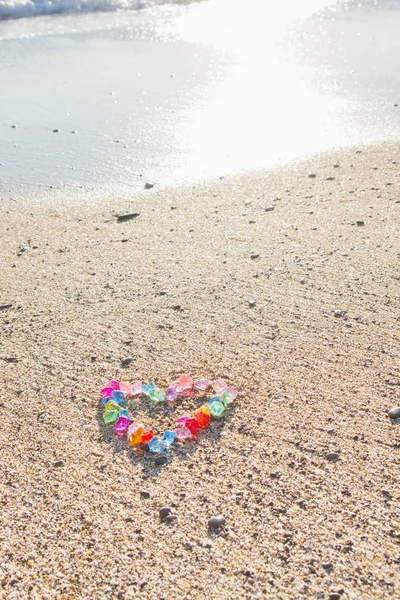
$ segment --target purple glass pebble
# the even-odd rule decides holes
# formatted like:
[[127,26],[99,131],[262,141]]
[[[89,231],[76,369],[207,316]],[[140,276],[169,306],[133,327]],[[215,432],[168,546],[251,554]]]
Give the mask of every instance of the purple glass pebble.
[[129,418],[125,416],[120,416],[116,422],[114,428],[115,433],[119,436],[123,436],[126,432],[131,422]]
[[219,378],[215,381],[214,386],[214,391],[218,394],[225,390],[228,386],[228,385],[223,379]]
[[223,391],[228,393],[231,396],[232,400],[235,400],[237,396],[237,391],[235,389],[228,387],[226,387]]
[[177,396],[177,392],[176,388],[171,386],[172,387],[168,387],[165,393],[165,397],[167,401],[172,401],[176,400]]
[[210,382],[206,379],[199,379],[194,382],[194,386],[197,390],[202,391],[203,391],[207,390],[210,385]]

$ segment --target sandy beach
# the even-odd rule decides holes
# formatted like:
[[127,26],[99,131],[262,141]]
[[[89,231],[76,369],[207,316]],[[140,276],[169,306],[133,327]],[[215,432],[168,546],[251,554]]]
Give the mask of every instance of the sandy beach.
[[[395,598],[400,594],[398,485],[400,430],[388,420],[387,410],[399,404],[399,295],[400,153],[396,144],[333,152],[288,167],[223,179],[180,189],[153,189],[127,196],[72,199],[54,189],[34,201],[2,192],[0,303],[13,305],[0,311],[1,428],[0,597],[7,599],[152,599],[313,598],[335,600]],[[163,386],[182,374],[224,378],[241,392],[229,416],[183,447],[172,447],[167,465],[157,467],[151,454],[138,455],[102,425],[98,393],[108,379],[154,381]],[[138,410],[138,415],[156,430],[171,426],[191,400],[172,409]],[[208,530],[209,517],[224,515],[226,526],[218,532]],[[169,505],[178,518],[170,524],[160,521],[159,509]],[[119,212],[141,213],[129,222],[116,222]],[[128,367],[120,367],[124,356],[134,359]]]

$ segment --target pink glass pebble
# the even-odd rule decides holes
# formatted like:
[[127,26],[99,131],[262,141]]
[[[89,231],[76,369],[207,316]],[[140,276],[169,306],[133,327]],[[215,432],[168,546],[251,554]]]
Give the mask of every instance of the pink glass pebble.
[[180,417],[178,417],[177,422],[179,424],[184,424],[187,420],[191,418],[191,416],[189,415],[183,415]]
[[120,383],[118,381],[114,380],[110,380],[107,387],[110,387],[115,390],[119,390],[120,388]]
[[206,379],[201,379],[194,381],[194,386],[197,390],[204,391],[210,386],[210,382]]
[[237,391],[235,389],[228,387],[226,387],[223,391],[228,393],[231,396],[232,400],[235,400],[237,396]]
[[218,394],[225,390],[228,386],[228,385],[223,379],[219,378],[215,381],[214,386],[214,391]]
[[184,441],[189,440],[193,437],[189,429],[183,423],[179,425],[178,426],[176,432],[176,439],[179,441]]
[[167,401],[172,401],[176,400],[177,396],[177,391],[175,387],[169,386],[171,387],[168,387],[165,393],[165,397]]
[[125,395],[127,397],[131,397],[132,395],[132,388],[133,388],[132,384],[121,382],[120,385],[120,391],[122,391]]
[[179,380],[179,381],[177,385],[177,393],[181,393],[187,390],[191,390],[192,389],[194,384],[193,380],[189,377],[185,375],[183,375]]
[[100,392],[100,398],[102,398],[111,397],[114,390],[114,388],[108,387],[104,387]]
[[124,435],[128,428],[131,422],[129,418],[124,416],[120,416],[122,417],[119,417],[115,424],[114,429],[115,433],[120,436]]
[[132,394],[133,396],[142,394],[142,384],[141,382],[137,382],[132,385]]
[[196,392],[192,389],[187,389],[183,391],[181,395],[182,395],[183,398],[190,399],[194,397],[195,393]]

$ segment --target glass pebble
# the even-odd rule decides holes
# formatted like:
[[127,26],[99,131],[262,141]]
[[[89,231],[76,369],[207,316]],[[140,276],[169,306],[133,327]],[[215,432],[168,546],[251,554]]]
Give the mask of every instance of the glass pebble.
[[176,432],[176,439],[179,441],[184,441],[188,440],[192,438],[192,434],[188,428],[186,427],[184,423],[178,425]]
[[200,425],[198,419],[194,417],[186,420],[185,425],[190,432],[194,435],[198,432]]
[[220,397],[218,396],[214,396],[210,398],[209,403],[216,402],[220,402]]
[[172,431],[166,430],[163,435],[163,439],[165,443],[169,446],[174,442],[176,436],[176,432],[174,431]]
[[191,390],[193,387],[194,383],[192,379],[186,375],[183,375],[179,380],[177,386],[177,393],[181,393],[187,390]]
[[150,391],[149,396],[150,399],[153,403],[158,404],[164,402],[165,399],[164,394],[159,388],[154,388],[154,389]]
[[131,446],[135,446],[141,444],[142,442],[142,437],[145,431],[144,428],[143,424],[134,422],[129,425],[127,432],[128,441]]
[[148,443],[149,450],[154,453],[160,453],[164,451],[167,447],[166,441],[162,439],[156,436],[155,435]]
[[102,403],[105,405],[111,400],[113,399],[109,396],[106,396],[102,398]]
[[114,392],[113,388],[109,387],[104,387],[100,392],[100,398],[111,397],[113,390]]
[[175,387],[169,386],[171,387],[168,387],[165,393],[165,397],[167,401],[172,401],[176,400],[177,396],[177,391]]
[[144,432],[142,436],[142,444],[146,444],[147,443],[154,437],[154,432],[151,430],[147,430],[149,431]]
[[198,390],[203,391],[207,390],[210,385],[210,382],[206,379],[200,379],[195,381],[194,382],[194,387]]
[[130,419],[128,417],[124,416],[119,416],[119,417],[115,424],[114,429],[115,433],[118,435],[124,435],[128,428],[130,423]]
[[237,392],[238,391],[232,388],[228,387],[223,391],[229,393],[233,398],[234,401],[236,399],[238,394]]
[[132,384],[121,382],[120,385],[120,391],[124,393],[127,398],[132,396],[132,388],[133,388]]
[[119,411],[119,416],[121,417],[125,417],[129,419],[129,421],[133,421],[132,420],[128,411],[124,408],[120,408]]
[[223,391],[228,387],[228,384],[221,378],[219,378],[215,381],[213,390],[218,394]]
[[141,382],[137,382],[132,385],[132,396],[138,395],[142,394],[142,384]]
[[142,385],[142,391],[145,395],[149,396],[150,392],[156,388],[155,384],[152,382],[150,382],[150,383]]
[[198,422],[200,427],[202,428],[207,427],[210,423],[210,415],[209,410],[207,413],[202,410],[199,410],[199,411],[194,414],[196,415],[194,415]]
[[124,404],[126,403],[126,399],[124,393],[118,390],[114,390],[112,393],[112,397],[113,401],[120,405]]
[[189,415],[183,415],[177,418],[177,423],[180,424],[184,424],[187,420],[191,418],[191,416]]
[[211,402],[210,400],[209,408],[210,412],[213,417],[218,418],[225,412],[225,407],[223,403],[219,401],[215,401]]
[[104,411],[103,415],[103,419],[105,424],[111,424],[116,422],[119,417],[119,413],[118,409],[114,408],[114,410],[110,410]]
[[226,390],[221,394],[220,398],[225,407],[231,406],[233,404],[235,397]]
[[119,412],[119,405],[115,403],[112,399],[109,399],[109,400],[105,406],[105,409],[104,407],[105,412],[111,411],[115,411]]

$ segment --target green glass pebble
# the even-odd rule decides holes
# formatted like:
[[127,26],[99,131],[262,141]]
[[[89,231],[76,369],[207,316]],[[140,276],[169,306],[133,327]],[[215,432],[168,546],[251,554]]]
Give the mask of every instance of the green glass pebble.
[[119,411],[119,407],[114,401],[110,399],[105,406],[104,410],[107,412],[108,411]]
[[210,412],[213,417],[218,418],[222,416],[222,415],[225,411],[225,407],[223,403],[219,401],[214,401],[209,403],[208,407]]
[[233,395],[226,391],[224,391],[220,396],[221,401],[224,405],[226,408],[232,405],[235,399]]
[[149,394],[149,397],[152,402],[156,404],[164,402],[165,398],[164,393],[158,388],[154,388],[156,389],[151,390]]
[[108,410],[103,412],[103,419],[105,424],[111,424],[116,422],[119,417],[119,411],[117,410]]

